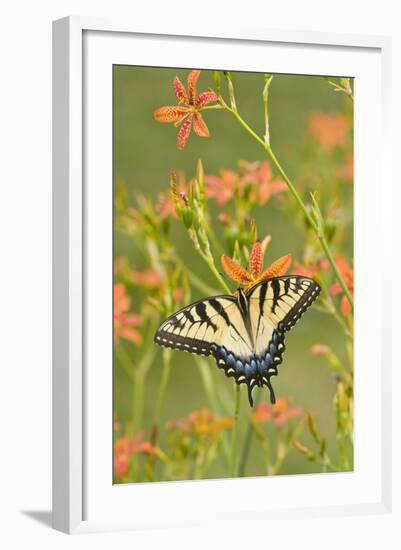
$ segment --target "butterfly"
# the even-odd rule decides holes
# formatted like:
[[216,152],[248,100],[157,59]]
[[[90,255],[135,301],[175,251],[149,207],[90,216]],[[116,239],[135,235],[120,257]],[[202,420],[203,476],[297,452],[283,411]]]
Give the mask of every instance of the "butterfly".
[[312,279],[295,275],[286,276],[273,277],[258,283],[248,289],[239,288],[234,295],[218,295],[197,301],[179,310],[162,323],[155,335],[154,343],[173,349],[206,356],[213,356],[219,368],[224,370],[227,377],[233,377],[237,384],[247,384],[249,404],[253,406],[252,392],[255,386],[269,388],[271,404],[275,404],[275,395],[270,379],[278,374],[278,367],[282,361],[282,356],[285,350],[285,333],[289,331],[318,296],[320,292],[320,286]]

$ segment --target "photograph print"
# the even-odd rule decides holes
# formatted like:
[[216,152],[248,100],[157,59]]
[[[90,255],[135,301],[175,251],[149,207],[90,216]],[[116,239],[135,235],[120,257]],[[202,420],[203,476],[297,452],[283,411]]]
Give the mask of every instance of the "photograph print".
[[353,471],[353,79],[343,76],[277,74],[113,65],[113,431],[113,482],[117,484]]

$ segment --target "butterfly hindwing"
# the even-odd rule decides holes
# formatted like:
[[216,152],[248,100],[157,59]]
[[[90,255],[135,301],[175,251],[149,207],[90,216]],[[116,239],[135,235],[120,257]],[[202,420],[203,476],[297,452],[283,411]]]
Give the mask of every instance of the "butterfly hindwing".
[[270,378],[278,374],[278,367],[282,361],[282,356],[285,350],[285,332],[291,329],[317,297],[321,288],[311,279],[299,276],[283,276],[269,279],[258,284],[246,291],[239,289],[236,296],[217,296],[198,301],[182,309],[168,318],[160,327],[155,336],[155,342],[162,346],[207,356],[212,354],[219,368],[223,369],[226,375],[234,378],[237,384],[247,384],[250,404],[253,405],[252,394],[253,387],[266,385],[269,389],[271,402],[276,402]]

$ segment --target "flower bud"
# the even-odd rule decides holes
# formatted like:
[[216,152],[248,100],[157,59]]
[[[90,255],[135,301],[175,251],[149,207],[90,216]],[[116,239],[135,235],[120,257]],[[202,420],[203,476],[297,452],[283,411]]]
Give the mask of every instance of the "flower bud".
[[329,219],[330,220],[326,220],[324,230],[327,240],[330,243],[333,239],[335,235],[337,229],[337,225],[334,221]]
[[181,218],[186,228],[189,229],[193,224],[194,215],[193,211],[190,207],[186,206],[185,205],[182,209],[182,211]]

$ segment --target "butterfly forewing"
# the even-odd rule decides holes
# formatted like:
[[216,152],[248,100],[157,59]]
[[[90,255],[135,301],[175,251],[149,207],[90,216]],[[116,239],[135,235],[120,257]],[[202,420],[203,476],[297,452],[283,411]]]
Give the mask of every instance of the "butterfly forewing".
[[320,286],[313,280],[305,277],[290,275],[291,276],[278,277],[270,279],[261,283],[250,289],[248,293],[248,297],[250,304],[250,313],[253,326],[258,326],[259,318],[262,317],[272,323],[274,327],[284,331],[290,330],[314,301],[320,293]]
[[236,301],[233,296],[218,296],[198,301],[182,309],[168,318],[160,327],[155,336],[155,342],[163,346],[168,347],[201,355],[211,355],[211,344],[220,345],[226,336],[231,325],[230,316],[232,315],[231,310],[237,309]]

